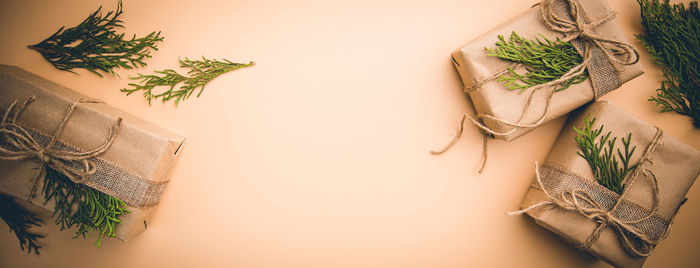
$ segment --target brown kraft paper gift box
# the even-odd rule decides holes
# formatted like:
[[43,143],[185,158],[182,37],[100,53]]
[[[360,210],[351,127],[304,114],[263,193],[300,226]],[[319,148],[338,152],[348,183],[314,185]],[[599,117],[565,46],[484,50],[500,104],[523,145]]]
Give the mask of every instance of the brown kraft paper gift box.
[[[474,39],[452,53],[452,60],[464,84],[465,92],[471,99],[477,113],[477,118],[471,120],[481,121],[480,127],[500,139],[510,141],[530,131],[539,125],[557,118],[601,96],[643,73],[641,66],[637,61],[638,53],[629,43],[617,22],[606,0],[545,0],[516,17]],[[560,39],[571,42],[585,59],[585,54],[582,50],[589,41],[591,51],[590,62],[586,65],[588,79],[582,83],[575,84],[564,90],[554,93],[551,86],[537,90],[533,87],[521,93],[516,90],[510,90],[501,82],[497,81],[499,76],[507,71],[508,66],[518,73],[525,73],[525,67],[488,55],[484,47],[494,48],[500,34],[508,39],[512,32],[530,40],[543,36],[551,40]],[[565,25],[569,28],[555,30],[543,18],[543,11],[548,11],[556,17],[565,18]],[[601,45],[607,52],[612,53],[627,50],[627,61],[623,64],[607,59],[604,51],[592,44],[593,40]],[[572,4],[579,8],[575,13],[581,20],[576,20],[570,8]],[[504,124],[504,122],[515,124],[520,123],[520,127]],[[533,94],[529,107],[527,107],[530,94]],[[549,107],[547,100],[552,93]],[[589,27],[588,31],[579,29]],[[619,55],[614,57],[619,60]]]
[[[84,181],[86,185],[125,201],[130,212],[121,216],[115,232],[117,238],[126,241],[147,228],[147,224],[168,181],[167,175],[184,143],[184,138],[100,102],[90,101],[78,103],[76,100],[89,100],[86,96],[52,82],[14,66],[0,65],[0,111],[4,114],[15,101],[15,110],[29,99],[34,98],[16,118],[16,124],[27,130],[42,148],[46,147],[57,131],[61,122],[65,120],[65,124],[54,145],[54,149],[75,152],[84,152],[104,145],[114,126],[118,125],[111,144],[105,152],[89,159],[98,169]],[[30,157],[18,160],[0,159],[0,192],[50,210],[54,209],[52,201],[46,204],[41,189],[45,174],[44,169],[51,167],[49,163],[67,162],[47,157],[53,149],[47,149],[40,154],[37,150],[26,150]],[[67,110],[76,101],[74,112],[67,115]],[[8,143],[7,136],[0,135],[0,142]],[[74,163],[68,164],[74,168],[85,167]]]
[[[535,181],[521,204],[522,211],[534,219],[536,223],[557,234],[573,244],[618,267],[640,267],[656,244],[666,236],[674,216],[682,204],[686,194],[700,173],[700,152],[647,123],[605,101],[597,101],[572,115],[545,161],[539,168]],[[611,132],[610,138],[618,137],[616,148],[622,147],[620,139],[631,133],[631,146],[637,147],[629,163],[641,164],[625,178],[623,195],[618,195],[599,184],[587,161],[576,153],[581,150],[574,138],[577,134],[573,127],[583,129],[586,116],[597,119],[592,129],[604,126],[603,133]]]

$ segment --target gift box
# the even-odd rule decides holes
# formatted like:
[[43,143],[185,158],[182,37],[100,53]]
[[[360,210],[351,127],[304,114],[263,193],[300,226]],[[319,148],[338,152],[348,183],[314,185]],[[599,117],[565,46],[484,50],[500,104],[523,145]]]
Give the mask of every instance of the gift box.
[[[473,120],[480,127],[497,138],[509,141],[523,135],[538,126],[561,116],[601,96],[643,73],[641,66],[637,61],[638,53],[628,42],[606,0],[545,0],[518,16],[469,42],[452,53],[452,60],[464,84],[465,94],[468,95],[474,105],[477,115]],[[521,93],[516,90],[510,90],[501,82],[497,81],[500,76],[507,73],[509,68],[520,74],[527,72],[525,67],[493,56],[488,56],[485,48],[493,48],[499,39],[499,35],[507,37],[514,33],[530,40],[545,37],[552,40],[570,41],[583,58],[588,77],[585,82],[572,85],[568,88],[557,92],[554,86],[533,87]]]
[[[666,237],[673,219],[684,200],[686,194],[700,173],[700,152],[606,101],[598,101],[573,113],[545,161],[538,169],[535,180],[521,204],[522,211],[534,219],[536,223],[555,233],[571,243],[615,266],[622,267],[640,267],[657,243]],[[579,135],[573,127],[582,130],[587,119],[595,118],[594,129],[604,126],[603,137],[606,132],[611,132],[610,137],[630,137],[629,148],[636,148],[628,163],[639,163],[623,180],[624,189],[619,195],[600,184],[587,160],[578,153],[584,153],[575,139]],[[624,147],[618,138],[616,148]]]
[[152,215],[168,182],[168,174],[184,144],[184,138],[171,132],[57,84],[14,66],[0,65],[0,111],[5,115],[0,127],[3,132],[0,138],[0,192],[18,199],[26,200],[38,206],[51,210],[55,207],[52,202],[46,203],[41,190],[48,168],[74,180],[125,202],[130,213],[121,215],[115,231],[116,237],[125,241],[146,229]]

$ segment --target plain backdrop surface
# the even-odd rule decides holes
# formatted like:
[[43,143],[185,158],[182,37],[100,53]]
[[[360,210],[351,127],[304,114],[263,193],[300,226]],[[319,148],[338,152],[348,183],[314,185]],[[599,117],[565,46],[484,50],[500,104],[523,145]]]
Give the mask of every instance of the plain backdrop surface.
[[[472,109],[448,55],[469,40],[529,8],[535,1],[510,0],[294,1],[249,0],[245,1],[124,1],[126,35],[161,31],[165,38],[144,69],[117,71],[121,77],[100,77],[79,69],[79,75],[56,70],[36,52],[25,48],[53,34],[61,25],[74,26],[102,4],[105,10],[114,10],[118,1],[34,1],[6,0],[0,2],[0,64],[13,64],[188,137],[161,203],[146,231],[128,242],[107,239],[98,250],[91,239],[71,239],[73,231],[60,232],[45,212],[41,256],[22,253],[14,236],[0,223],[0,267],[474,267],[606,267],[604,262],[589,258],[527,218],[507,216],[504,212],[517,209],[534,176],[534,161],[543,161],[564,123],[563,117],[511,142],[490,141],[489,162],[483,174],[476,174],[481,160],[481,136],[475,127],[467,124],[462,139],[446,155],[434,156],[428,152],[446,144],[457,130],[462,114]],[[667,133],[700,150],[700,130],[692,127],[690,119],[673,113],[660,114],[649,101],[663,76],[633,35],[642,31],[636,0],[610,0],[629,41],[639,50],[646,73],[603,98],[662,128]],[[127,77],[178,66],[178,58],[203,56],[242,62],[255,61],[258,65],[222,75],[208,85],[200,98],[192,98],[175,107],[173,103],[149,105],[138,93],[127,97],[118,90],[131,82]],[[647,260],[647,267],[700,267],[700,191],[694,185],[673,224],[671,233]]]

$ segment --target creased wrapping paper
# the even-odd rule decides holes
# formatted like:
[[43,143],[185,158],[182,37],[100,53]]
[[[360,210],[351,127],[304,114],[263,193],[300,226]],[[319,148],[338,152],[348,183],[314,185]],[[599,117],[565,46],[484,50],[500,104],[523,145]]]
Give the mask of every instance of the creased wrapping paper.
[[[611,137],[620,137],[615,148],[620,148],[621,144],[620,138],[632,133],[631,145],[637,147],[630,163],[639,162],[644,152],[659,133],[657,128],[645,122],[605,101],[598,101],[573,114],[539,171],[544,186],[550,194],[556,195],[565,190],[581,189],[592,195],[606,211],[610,209],[620,196],[599,185],[587,161],[577,154],[580,149],[574,138],[576,134],[572,127],[583,128],[586,115],[597,119],[594,129],[604,125],[604,133],[611,131]],[[700,151],[693,148],[662,132],[644,167],[657,178],[659,199],[658,210],[647,219],[632,225],[642,231],[654,240],[662,240],[667,233],[667,229],[682,203],[687,192],[700,173]],[[576,246],[582,246],[599,224],[593,219],[584,216],[576,211],[566,210],[555,205],[546,205],[529,210],[525,212],[540,225],[557,234]],[[653,205],[653,182],[649,174],[643,173],[633,183],[625,188],[626,194],[618,209],[611,213],[615,218],[628,221],[641,218],[649,213]],[[622,246],[618,231],[606,225],[589,248],[589,252],[613,265],[623,267],[640,267],[647,257],[633,257]],[[536,181],[526,195],[520,206],[524,209],[549,199]]]
[[[484,47],[494,48],[499,36],[509,37],[513,31],[525,38],[532,39],[537,38],[540,34],[552,40],[565,37],[560,33],[550,30],[545,24],[541,16],[541,5],[536,5],[520,15],[474,39],[452,53],[453,62],[461,77],[465,88],[465,92],[471,99],[477,114],[494,116],[509,122],[517,122],[523,113],[528,99],[528,90],[522,93],[509,89],[502,83],[494,79],[485,82],[476,88],[470,89],[475,84],[502,71],[514,63],[491,56],[487,56]],[[549,110],[545,116],[543,123],[550,121],[568,113],[573,110],[594,99],[594,91],[590,77],[586,81],[571,86],[567,89],[554,93]],[[589,21],[597,21],[607,16],[612,12],[606,0],[581,0],[580,2],[585,14]],[[629,44],[616,19],[611,19],[594,28],[595,34],[604,38]],[[539,90],[533,97],[533,102],[528,110],[524,114],[524,123],[533,123],[545,112],[547,93]],[[618,66],[622,68],[618,75],[620,85],[642,74],[641,64],[636,63],[632,65]],[[535,127],[522,127],[507,135],[497,135],[494,137],[510,141],[530,131]],[[508,132],[513,128],[496,121],[486,119],[483,123],[489,128],[498,132]],[[520,66],[514,69],[517,73],[524,73],[525,67]],[[572,43],[581,51],[577,41]]]
[[[113,193],[128,204],[128,208],[131,212],[120,217],[120,223],[115,232],[117,237],[125,241],[144,230],[153,212],[168,181],[167,174],[173,165],[184,142],[184,138],[171,132],[115,109],[103,103],[80,103],[70,117],[55,147],[75,151],[85,151],[103,144],[117,118],[122,118],[121,124],[112,144],[105,153],[92,159],[99,169],[84,184],[103,192]],[[6,111],[14,100],[21,104],[31,97],[35,97],[35,101],[28,105],[16,122],[29,130],[32,136],[45,146],[66,114],[66,110],[74,100],[88,97],[14,66],[0,65],[0,111]],[[51,210],[53,206],[52,201],[44,205],[43,195],[40,189],[44,179],[41,166],[45,164],[37,159],[0,160],[0,192]],[[31,193],[36,181],[39,189]]]

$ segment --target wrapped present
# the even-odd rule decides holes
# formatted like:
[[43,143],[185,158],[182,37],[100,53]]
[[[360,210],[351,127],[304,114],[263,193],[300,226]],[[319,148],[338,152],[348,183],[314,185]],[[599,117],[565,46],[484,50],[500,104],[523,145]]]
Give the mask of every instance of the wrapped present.
[[[619,87],[624,83],[642,74],[643,70],[638,62],[638,52],[628,42],[606,0],[545,0],[520,15],[469,42],[452,53],[453,62],[461,77],[464,84],[465,92],[473,102],[477,115],[470,118],[476,125],[497,138],[509,141],[522,135],[542,124],[559,117]],[[527,71],[525,66],[488,55],[485,48],[492,48],[499,40],[499,36],[510,36],[512,32],[531,40],[542,37],[553,40],[559,39],[572,44],[582,57],[582,62],[560,78],[528,89],[521,93],[507,88],[498,78],[512,70],[517,73],[523,73]],[[558,91],[561,81],[583,74],[587,75],[586,82],[574,84],[563,90]]]
[[57,174],[123,201],[130,212],[120,216],[119,223],[114,231],[115,236],[125,241],[147,228],[147,224],[168,182],[168,173],[175,161],[184,143],[184,138],[152,124],[14,66],[0,65],[0,110],[4,115],[0,124],[0,174],[0,193],[27,201],[50,210],[54,208],[53,200],[45,200],[45,195],[41,194],[47,173]]
[[[522,210],[515,214],[525,213],[534,219],[536,223],[557,234],[568,241],[615,266],[624,267],[639,267],[659,242],[667,236],[672,221],[683,202],[686,194],[700,173],[700,152],[647,123],[605,101],[598,101],[573,114],[541,167],[537,169],[536,179],[521,204]],[[602,173],[616,175],[620,178],[620,187],[603,186],[605,181],[600,179]],[[602,162],[611,162],[603,159],[618,159],[615,165],[592,165],[585,159],[598,153]],[[585,135],[587,129],[601,146],[595,147],[593,142],[586,142]],[[629,167],[629,172],[618,172]]]

